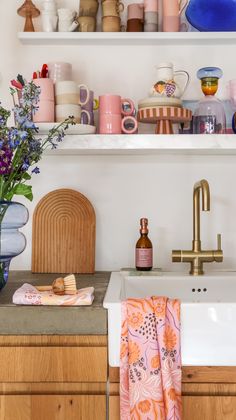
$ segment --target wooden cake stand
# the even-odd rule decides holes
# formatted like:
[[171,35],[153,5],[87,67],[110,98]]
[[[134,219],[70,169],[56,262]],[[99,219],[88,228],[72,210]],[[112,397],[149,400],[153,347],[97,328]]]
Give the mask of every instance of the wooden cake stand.
[[172,106],[155,106],[151,107],[140,108],[138,112],[138,121],[144,123],[156,123],[156,134],[173,134],[173,130],[172,123],[183,123],[191,121],[192,117],[192,112],[185,108],[176,107]]

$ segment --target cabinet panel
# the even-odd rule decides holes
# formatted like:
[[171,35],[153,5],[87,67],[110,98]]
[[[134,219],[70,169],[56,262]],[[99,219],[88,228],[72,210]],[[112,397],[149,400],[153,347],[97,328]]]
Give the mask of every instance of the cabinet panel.
[[[0,382],[106,382],[107,378],[107,349],[104,347],[85,347],[81,348],[77,347],[2,347],[0,350]],[[5,362],[10,360],[10,364]]]
[[109,420],[120,420],[120,403],[119,405],[120,400],[119,396],[110,396],[109,399]]
[[183,420],[220,420],[236,420],[236,397],[226,397],[228,396],[221,397],[196,396],[192,397],[183,397]]
[[104,396],[91,395],[75,396],[76,395],[68,396],[59,395],[47,396],[19,396],[16,395],[12,396],[0,396],[0,420],[66,420],[64,419],[73,420],[106,420],[106,397]]
[[94,396],[90,395],[76,396],[75,395],[69,396],[60,396],[32,396],[32,420],[43,420],[47,419],[54,420],[66,420],[64,419],[73,420],[106,420],[106,396]]
[[0,399],[0,420],[31,420],[31,397],[29,396],[21,396],[14,395],[10,396],[1,396]]

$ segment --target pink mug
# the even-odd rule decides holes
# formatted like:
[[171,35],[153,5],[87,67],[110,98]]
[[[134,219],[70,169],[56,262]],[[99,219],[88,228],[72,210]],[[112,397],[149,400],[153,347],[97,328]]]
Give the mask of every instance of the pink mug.
[[[99,97],[100,116],[102,114],[120,114],[124,116],[128,116],[133,115],[135,108],[133,101],[130,99],[123,99],[118,95],[113,95],[107,94]],[[123,107],[124,107],[125,103],[130,105],[130,111],[124,111]]]
[[136,3],[128,5],[128,20],[133,19],[137,19],[144,20],[144,7],[143,3]]
[[39,96],[40,101],[46,100],[50,101],[54,101],[54,85],[52,80],[48,78],[39,78],[33,80],[34,84],[40,88],[40,98]]
[[180,30],[180,17],[188,2],[188,0],[165,0],[163,3],[163,32],[179,32]]
[[33,81],[36,86],[40,87],[41,92],[39,98],[38,109],[33,116],[33,120],[35,123],[48,122],[54,122],[55,120],[55,113],[54,90],[54,85],[52,80],[48,78],[42,78],[40,79],[36,79]]
[[[127,116],[123,118],[122,117],[121,113],[119,114],[101,114],[100,112],[99,119],[99,133],[102,134],[119,134],[123,133],[128,134],[133,134],[137,132],[138,126],[137,120],[133,117],[131,116]],[[133,121],[133,128],[128,129],[125,127],[125,123],[129,121]]]
[[[158,12],[158,0],[144,0],[144,8],[145,12]],[[163,0],[166,1],[168,0]]]

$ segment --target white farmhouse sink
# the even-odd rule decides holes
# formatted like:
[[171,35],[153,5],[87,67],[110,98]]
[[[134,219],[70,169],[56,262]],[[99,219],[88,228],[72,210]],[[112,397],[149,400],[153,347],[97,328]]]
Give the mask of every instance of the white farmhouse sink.
[[179,298],[181,302],[181,330],[182,364],[187,365],[204,366],[208,365],[215,366],[236,366],[236,272],[219,272],[197,277],[193,277],[186,274],[167,272],[151,272],[147,274],[134,272],[120,271],[122,272],[112,272],[110,281],[104,301],[103,306],[108,309],[109,364],[113,367],[119,366],[119,359],[121,324],[121,301],[130,298],[135,298],[151,296],[167,296],[171,298]]

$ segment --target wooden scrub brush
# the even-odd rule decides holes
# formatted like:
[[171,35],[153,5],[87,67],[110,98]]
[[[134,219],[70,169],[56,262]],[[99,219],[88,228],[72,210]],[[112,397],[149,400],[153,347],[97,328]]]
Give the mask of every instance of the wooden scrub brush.
[[54,294],[61,295],[73,295],[77,293],[77,289],[75,276],[73,274],[63,278],[58,278],[54,280],[51,286],[36,286],[37,291],[50,291],[52,290]]

